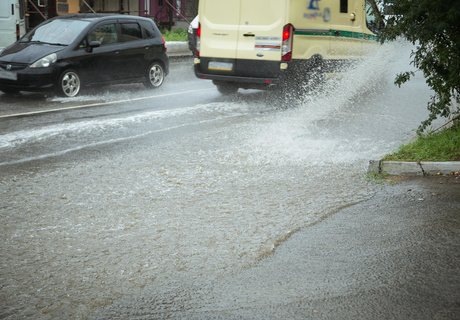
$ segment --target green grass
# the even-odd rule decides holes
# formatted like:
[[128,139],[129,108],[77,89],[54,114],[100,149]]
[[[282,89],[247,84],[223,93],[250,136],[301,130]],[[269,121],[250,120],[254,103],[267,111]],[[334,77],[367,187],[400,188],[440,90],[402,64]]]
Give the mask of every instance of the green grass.
[[449,128],[437,133],[433,133],[418,137],[416,141],[400,147],[398,151],[392,154],[386,156],[383,160],[396,161],[460,161],[460,123],[457,123]]
[[178,29],[170,31],[166,30],[163,30],[162,33],[165,38],[166,41],[187,41],[187,31],[184,29]]

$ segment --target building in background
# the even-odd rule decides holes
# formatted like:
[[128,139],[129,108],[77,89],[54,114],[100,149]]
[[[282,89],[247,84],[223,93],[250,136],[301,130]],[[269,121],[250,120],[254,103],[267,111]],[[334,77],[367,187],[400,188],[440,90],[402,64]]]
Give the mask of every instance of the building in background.
[[195,17],[198,11],[198,0],[19,0],[25,2],[26,14],[26,23],[28,31],[40,23],[54,16],[84,12],[107,13],[114,13],[143,16],[152,18],[160,27],[169,29],[175,26],[179,26],[186,27],[191,20]]

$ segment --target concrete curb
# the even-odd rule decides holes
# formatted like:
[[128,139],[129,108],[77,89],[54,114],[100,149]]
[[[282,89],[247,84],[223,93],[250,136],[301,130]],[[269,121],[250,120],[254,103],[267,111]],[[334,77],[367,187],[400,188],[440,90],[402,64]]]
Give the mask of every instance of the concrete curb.
[[437,175],[445,175],[458,174],[460,171],[460,161],[440,162],[406,162],[392,161],[372,160],[369,162],[368,173],[377,174],[400,175],[416,176]]
[[167,41],[166,44],[167,49],[167,53],[169,57],[175,57],[192,56],[192,52],[190,51],[188,46],[188,42],[182,41]]

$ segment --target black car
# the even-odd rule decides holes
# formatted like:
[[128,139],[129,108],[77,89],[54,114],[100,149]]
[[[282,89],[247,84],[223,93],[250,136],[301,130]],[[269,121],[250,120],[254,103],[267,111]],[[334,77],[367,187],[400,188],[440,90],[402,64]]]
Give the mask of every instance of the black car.
[[120,15],[78,14],[58,17],[46,21],[38,26],[18,41],[0,52],[0,90],[6,93],[15,93],[21,91],[37,91],[54,90],[57,94],[69,97],[77,96],[82,86],[101,84],[142,82],[147,87],[155,88],[161,86],[168,72],[169,65],[164,38],[151,19],[134,16]]

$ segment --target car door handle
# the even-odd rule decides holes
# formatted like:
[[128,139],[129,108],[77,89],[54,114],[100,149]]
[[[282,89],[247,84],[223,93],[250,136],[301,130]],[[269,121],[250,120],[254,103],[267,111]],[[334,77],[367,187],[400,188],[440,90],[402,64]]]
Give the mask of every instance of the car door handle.
[[243,36],[248,37],[252,37],[256,36],[252,33],[245,33],[247,34],[243,34]]
[[114,54],[116,55],[120,54],[120,51],[115,51]]

